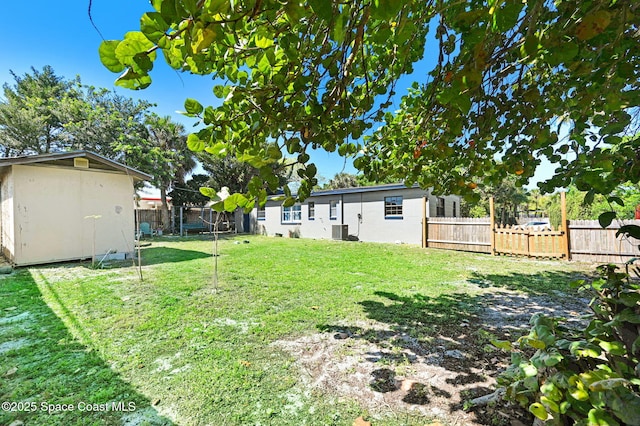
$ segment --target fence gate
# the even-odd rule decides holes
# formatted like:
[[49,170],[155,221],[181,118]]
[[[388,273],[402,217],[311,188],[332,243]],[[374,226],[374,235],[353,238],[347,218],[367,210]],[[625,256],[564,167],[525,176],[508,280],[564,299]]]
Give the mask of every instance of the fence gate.
[[565,193],[561,191],[561,213],[562,217],[560,227],[555,231],[552,226],[549,230],[540,230],[516,229],[511,226],[496,226],[495,221],[494,201],[492,196],[490,202],[491,244],[493,254],[499,254],[516,255],[533,257],[562,258],[569,260],[568,222],[567,222]]
[[538,231],[523,229],[515,229],[510,226],[505,227],[497,227],[493,229],[494,239],[494,253],[527,256],[534,257],[563,258],[565,255],[565,231],[560,228],[557,230],[550,230]]

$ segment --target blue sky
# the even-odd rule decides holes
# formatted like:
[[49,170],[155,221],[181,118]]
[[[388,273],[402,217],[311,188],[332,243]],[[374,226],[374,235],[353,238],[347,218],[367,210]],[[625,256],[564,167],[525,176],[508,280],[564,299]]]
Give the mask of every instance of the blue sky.
[[[213,83],[211,77],[176,72],[165,64],[162,58],[156,61],[151,76],[154,82],[146,90],[134,91],[117,88],[113,83],[117,76],[106,69],[100,62],[97,50],[102,39],[88,18],[88,0],[73,0],[60,2],[34,0],[28,3],[6,1],[3,5],[4,22],[0,29],[0,37],[4,41],[0,53],[0,84],[14,83],[10,70],[19,75],[31,72],[31,67],[41,70],[44,65],[51,65],[57,74],[69,79],[79,75],[84,84],[108,88],[122,95],[138,99],[144,99],[157,105],[154,109],[160,115],[171,115],[174,119],[183,123],[188,130],[192,128],[194,121],[175,112],[183,109],[184,100],[189,97],[197,99],[204,105],[215,105],[220,102],[212,93]],[[93,20],[105,39],[121,39],[127,31],[139,30],[139,18],[145,12],[153,9],[146,0],[93,0],[92,9]],[[346,164],[340,156],[317,151],[311,159],[316,162],[320,174],[327,179],[341,171],[356,173],[349,159]],[[31,10],[25,14],[25,7]]]
[[[0,84],[14,82],[9,70],[21,75],[30,72],[31,67],[41,70],[44,65],[51,65],[57,74],[69,79],[79,75],[84,84],[108,88],[122,95],[138,99],[144,99],[157,105],[155,111],[162,115],[171,115],[174,119],[183,123],[188,131],[195,122],[191,119],[177,114],[176,110],[183,110],[184,100],[189,97],[197,99],[204,105],[215,105],[220,101],[212,95],[213,84],[211,77],[177,73],[166,65],[162,59],[157,60],[151,75],[153,82],[150,87],[142,91],[133,91],[117,88],[113,84],[117,75],[110,72],[100,62],[97,51],[102,37],[91,24],[88,15],[89,0],[71,0],[59,2],[48,0],[33,0],[27,3],[7,0],[3,5],[3,24],[0,28],[0,36],[3,42],[0,52]],[[140,15],[152,9],[147,0],[93,0],[92,9],[93,20],[105,39],[121,39],[127,31],[138,30]],[[317,164],[320,175],[328,180],[340,171],[355,173],[350,159],[346,161],[338,155],[315,151],[311,159]],[[427,70],[433,66],[436,52],[431,56],[427,50],[424,61],[417,65],[413,76],[402,78],[396,91],[401,96],[413,80],[423,81]],[[399,106],[399,95],[395,107]]]
[[[79,74],[84,84],[112,89],[125,96],[147,100],[158,105],[155,111],[163,115],[171,114],[190,128],[191,119],[175,114],[175,110],[182,110],[183,101],[188,97],[198,97],[202,102],[213,101],[211,78],[177,73],[164,64],[162,60],[157,61],[152,76],[154,83],[145,91],[134,91],[116,88],[113,83],[117,75],[110,72],[101,64],[97,53],[101,38],[90,22],[87,14],[89,0],[73,0],[62,2],[35,0],[27,4],[32,13],[24,13],[25,3],[8,1],[3,6],[4,23],[0,28],[0,35],[4,41],[0,55],[0,83],[13,82],[9,69],[20,75],[30,72],[32,66],[38,69],[50,64],[57,74],[70,79]],[[95,24],[106,39],[121,39],[125,32],[139,29],[140,16],[152,8],[145,0],[93,0],[92,14]]]

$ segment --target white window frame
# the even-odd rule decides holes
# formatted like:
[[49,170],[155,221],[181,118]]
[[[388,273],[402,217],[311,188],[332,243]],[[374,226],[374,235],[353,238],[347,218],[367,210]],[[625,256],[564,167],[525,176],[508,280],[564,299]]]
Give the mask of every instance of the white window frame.
[[403,196],[388,196],[384,198],[384,215],[385,219],[390,219],[392,218],[397,219],[401,219],[403,215]]
[[329,205],[330,208],[329,211],[330,220],[337,220],[338,216],[338,205],[339,201],[337,200],[330,200]]
[[308,203],[308,219],[311,220],[315,220],[315,202],[311,201],[309,202]]
[[266,220],[266,205],[264,206],[257,205],[257,211],[256,216],[257,220],[263,221]]
[[302,210],[300,204],[296,204],[289,207],[281,207],[281,223],[301,223],[302,219]]
[[445,198],[443,197],[437,197],[436,200],[436,217],[445,217],[446,211],[445,213],[446,205]]

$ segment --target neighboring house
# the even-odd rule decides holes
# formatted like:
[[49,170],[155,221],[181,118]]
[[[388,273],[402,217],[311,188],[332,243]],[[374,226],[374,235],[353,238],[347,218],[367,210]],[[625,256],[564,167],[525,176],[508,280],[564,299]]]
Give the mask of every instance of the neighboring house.
[[0,248],[4,256],[15,265],[19,266],[98,257],[123,258],[134,250],[135,231],[133,198],[135,181],[152,179],[148,175],[93,153],[85,151],[79,151],[0,159]]
[[[160,209],[162,206],[162,200],[160,197],[144,196],[140,196],[137,208],[145,210],[153,209],[151,210]],[[172,201],[171,197],[167,197],[167,201],[169,209],[173,208],[172,207]]]
[[422,229],[423,213],[428,217],[460,216],[460,196],[435,196],[429,191],[414,187],[407,188],[403,183],[369,187],[361,187],[313,192],[309,198],[302,203],[287,208],[283,207],[281,201],[269,200],[263,208],[256,208],[242,220],[237,219],[236,224],[242,224],[241,232],[245,232],[319,239],[354,239],[373,242],[399,242],[419,245],[422,241]]

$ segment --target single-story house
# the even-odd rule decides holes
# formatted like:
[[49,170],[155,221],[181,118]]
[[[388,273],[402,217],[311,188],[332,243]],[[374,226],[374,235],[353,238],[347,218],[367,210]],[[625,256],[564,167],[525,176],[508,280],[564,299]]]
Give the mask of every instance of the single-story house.
[[134,251],[135,237],[134,208],[134,181],[151,180],[151,176],[91,152],[77,151],[0,159],[0,248],[4,256],[15,265],[20,266],[90,258],[124,258]]
[[423,190],[416,186],[407,188],[404,184],[388,184],[376,186],[317,191],[302,203],[289,207],[282,207],[282,201],[269,199],[264,207],[257,207],[249,214],[235,220],[238,231],[270,235],[278,235],[318,239],[350,239],[374,242],[399,242],[420,245],[422,241],[422,227],[423,217],[456,217],[460,215],[460,196],[434,196],[430,190]]
[[[144,210],[156,210],[162,208],[162,200],[160,197],[156,197],[144,195],[139,197],[138,202],[138,208]],[[167,204],[170,209],[173,207],[172,202],[172,198],[167,196]]]

